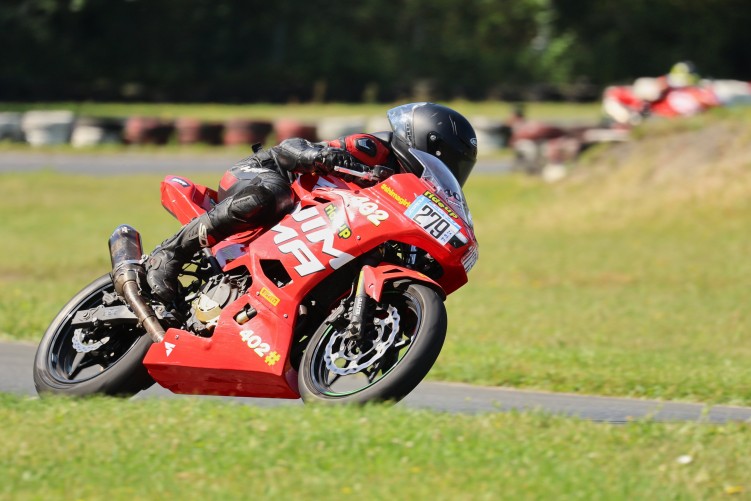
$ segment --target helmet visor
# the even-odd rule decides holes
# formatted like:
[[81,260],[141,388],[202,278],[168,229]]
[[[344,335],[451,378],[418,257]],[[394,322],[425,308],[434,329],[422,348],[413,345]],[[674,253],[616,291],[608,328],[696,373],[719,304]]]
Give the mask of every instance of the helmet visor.
[[426,104],[423,102],[421,103],[412,103],[403,105],[393,108],[387,112],[387,117],[393,131],[394,135],[404,142],[410,147],[415,147],[413,125],[413,120],[414,110]]

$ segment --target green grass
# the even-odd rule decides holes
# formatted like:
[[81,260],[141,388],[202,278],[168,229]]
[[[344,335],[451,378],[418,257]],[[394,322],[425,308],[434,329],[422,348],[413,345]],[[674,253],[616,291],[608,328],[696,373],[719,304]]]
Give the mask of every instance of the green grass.
[[332,499],[336,498],[472,500],[493,499],[721,499],[751,490],[751,427],[747,424],[708,425],[703,423],[663,424],[643,420],[616,427],[531,413],[502,413],[486,415],[458,415],[375,406],[360,408],[305,407],[266,409],[202,400],[123,401],[103,398],[84,400],[32,400],[0,394],[0,498],[17,500],[34,499]]
[[[248,118],[274,120],[282,118],[305,120],[312,120],[324,117],[346,117],[350,116],[371,117],[385,117],[386,110],[401,103],[357,104],[330,103],[326,104],[303,104],[289,103],[284,105],[264,104],[231,105],[217,104],[134,103],[61,102],[63,103],[0,103],[0,111],[59,110],[69,110],[85,116],[121,117],[132,116],[150,116],[172,119],[180,117],[193,117],[208,120],[223,120],[233,118]],[[599,103],[527,103],[527,116],[532,119],[595,121],[600,117],[601,109]],[[496,101],[475,102],[463,101],[454,101],[445,103],[470,117],[480,116],[499,119],[508,119],[511,113],[511,103]]]
[[[451,330],[443,356],[431,376],[477,383],[540,388],[549,390],[750,404],[751,315],[746,311],[751,297],[751,237],[748,230],[751,219],[751,207],[746,198],[727,206],[712,207],[713,203],[687,205],[625,218],[632,210],[613,200],[608,213],[573,214],[575,193],[540,187],[510,180],[480,180],[469,187],[481,244],[481,258],[468,286],[448,301]],[[595,193],[581,193],[583,200]]]
[[[744,199],[729,207],[701,206],[625,221],[592,215],[589,224],[554,208],[571,196],[522,178],[476,177],[468,186],[481,245],[481,260],[470,276],[470,284],[448,299],[450,329],[445,349],[431,374],[431,378],[552,390],[751,404],[751,375],[749,335],[751,322],[746,306],[751,303],[751,265],[746,257],[751,255],[751,207]],[[56,311],[83,285],[109,270],[106,240],[116,225],[127,221],[142,232],[146,250],[176,230],[178,224],[160,207],[157,177],[91,178],[43,173],[0,177],[6,196],[0,201],[1,225],[7,259],[0,263],[0,333],[16,339],[37,340]]]
[[[706,127],[679,127],[670,134],[595,152],[574,170],[570,181],[552,186],[530,178],[474,176],[466,186],[481,246],[479,265],[471,272],[469,284],[448,299],[449,331],[445,347],[429,378],[547,390],[750,405],[751,401],[751,313],[751,231],[751,150],[747,149],[750,128],[743,113],[729,118],[722,115],[707,117]],[[177,223],[160,207],[157,176],[92,178],[45,173],[1,175],[0,223],[5,259],[0,262],[0,336],[28,340],[39,339],[47,324],[69,297],[94,278],[109,271],[106,240],[115,226],[126,221],[140,230],[147,251],[177,229]],[[214,186],[216,176],[203,176],[195,180]]]

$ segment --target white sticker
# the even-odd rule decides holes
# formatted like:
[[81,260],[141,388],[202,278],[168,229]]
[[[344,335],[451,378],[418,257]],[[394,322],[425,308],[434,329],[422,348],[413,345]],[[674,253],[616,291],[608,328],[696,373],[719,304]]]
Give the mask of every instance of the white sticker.
[[462,258],[461,261],[466,273],[468,273],[475,265],[479,257],[479,253],[477,245],[472,245],[467,251]]
[[165,342],[164,344],[166,352],[166,356],[169,357],[176,345],[168,342]]
[[461,228],[448,214],[425,196],[419,196],[410,206],[405,213],[410,218],[414,221],[425,231],[432,236],[442,244],[446,244]]

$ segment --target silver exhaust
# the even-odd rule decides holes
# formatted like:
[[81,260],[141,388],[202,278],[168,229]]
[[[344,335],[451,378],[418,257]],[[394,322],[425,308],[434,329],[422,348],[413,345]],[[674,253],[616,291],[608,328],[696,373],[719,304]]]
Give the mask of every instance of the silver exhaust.
[[154,311],[146,300],[140,295],[139,283],[145,283],[145,270],[141,263],[142,249],[140,234],[133,228],[127,225],[121,225],[114,231],[109,240],[109,245],[112,267],[111,276],[116,291],[126,302],[131,308],[141,324],[147,332],[155,344],[164,340],[165,332]]

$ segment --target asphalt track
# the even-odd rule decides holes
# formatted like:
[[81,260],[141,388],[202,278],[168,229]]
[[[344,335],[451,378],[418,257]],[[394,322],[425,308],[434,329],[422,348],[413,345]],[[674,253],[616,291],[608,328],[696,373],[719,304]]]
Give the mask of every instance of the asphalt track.
[[[658,421],[705,421],[710,422],[751,421],[751,408],[726,406],[707,406],[700,404],[655,401],[529,391],[451,383],[424,382],[399,405],[414,408],[421,408],[449,412],[471,413],[532,410],[578,417],[599,422],[622,423],[635,419],[648,418]],[[172,153],[146,154],[137,153],[115,154],[6,153],[0,154],[0,172],[25,172],[45,170],[88,175],[120,175],[157,173],[161,174],[222,173],[239,158],[222,154],[185,155]],[[26,395],[36,395],[32,377],[32,368],[35,348],[32,344],[0,342],[0,391]],[[233,399],[252,405],[266,406],[285,405],[302,405],[299,401],[262,399]],[[475,172],[502,173],[508,171],[508,165],[501,162],[480,161]],[[183,398],[156,386],[133,398]]]
[[[484,387],[454,383],[423,382],[399,405],[411,408],[462,413],[480,413],[535,410],[555,414],[574,416],[593,421],[612,423],[624,423],[635,419],[650,418],[656,421],[703,421],[717,423],[732,421],[751,421],[751,408],[724,406],[709,407],[699,404],[668,402],[516,390],[505,388]],[[32,370],[35,346],[28,343],[6,343],[0,343],[0,392],[12,393],[31,396],[36,394],[32,377]],[[282,405],[302,405],[300,400],[284,400],[241,398],[226,398],[247,404],[267,407]],[[156,385],[150,389],[135,396],[134,399],[151,398],[222,398],[218,397],[188,397],[176,395]]]
[[[188,175],[192,173],[222,173],[229,167],[242,158],[242,154],[231,156],[222,152],[193,154],[167,153],[105,153],[101,154],[91,153],[72,154],[35,152],[0,152],[0,172],[29,172],[43,170],[49,170],[67,173],[102,176],[136,174],[169,174]],[[480,160],[475,168],[476,173],[498,173],[507,172],[510,167],[509,162],[485,160]]]

